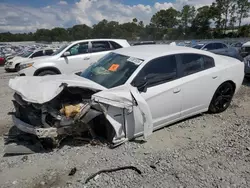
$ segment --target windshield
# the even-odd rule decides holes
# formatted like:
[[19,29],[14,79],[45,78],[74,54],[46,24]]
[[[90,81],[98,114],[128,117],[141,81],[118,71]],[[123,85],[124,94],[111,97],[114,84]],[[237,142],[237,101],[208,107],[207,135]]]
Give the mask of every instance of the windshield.
[[193,46],[193,48],[197,49],[201,49],[204,45],[197,45]]
[[21,54],[22,55],[20,56],[25,58],[30,56],[33,52],[31,51],[26,51],[28,52],[23,52],[25,53]]
[[56,55],[63,51],[65,48],[69,46],[70,45],[63,45],[63,46],[53,53],[52,55]]
[[111,88],[122,85],[124,84],[137,68],[143,61],[143,60],[123,55],[114,53],[109,53],[94,64],[89,67],[84,71],[82,72],[80,76],[86,78],[95,82],[107,88]]

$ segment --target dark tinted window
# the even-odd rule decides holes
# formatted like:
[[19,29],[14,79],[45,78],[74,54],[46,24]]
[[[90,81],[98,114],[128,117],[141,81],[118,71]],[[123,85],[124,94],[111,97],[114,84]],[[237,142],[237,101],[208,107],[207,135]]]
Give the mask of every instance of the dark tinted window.
[[73,46],[69,49],[66,51],[69,51],[71,55],[75,55],[84,54],[88,53],[88,42],[83,42],[85,43],[79,43]]
[[168,56],[159,58],[156,59],[151,61],[141,70],[136,79],[140,79],[145,78],[147,79],[148,86],[159,85],[159,84],[173,80],[177,78],[177,65],[175,56]]
[[204,48],[206,48],[208,50],[214,50],[215,48],[213,43],[209,43],[211,44],[207,44]]
[[223,44],[222,43],[223,48],[228,48],[227,45]]
[[45,55],[50,55],[54,53],[53,50],[45,50]]
[[37,51],[39,52],[35,52],[32,56],[32,58],[37,57],[43,56],[43,54],[44,56],[43,51]]
[[107,51],[111,50],[110,45],[108,41],[93,41],[92,44],[92,52],[98,52]]
[[109,41],[113,48],[113,49],[117,49],[122,48],[122,46],[113,41]]
[[214,59],[210,57],[206,56],[203,56],[204,62],[204,69],[208,69],[214,67],[215,66]]
[[214,62],[213,58],[210,57],[197,54],[182,54],[181,56],[182,62],[183,76],[185,76],[193,74],[209,68],[214,67]]
[[214,43],[215,49],[220,49],[224,48],[222,44],[223,43]]

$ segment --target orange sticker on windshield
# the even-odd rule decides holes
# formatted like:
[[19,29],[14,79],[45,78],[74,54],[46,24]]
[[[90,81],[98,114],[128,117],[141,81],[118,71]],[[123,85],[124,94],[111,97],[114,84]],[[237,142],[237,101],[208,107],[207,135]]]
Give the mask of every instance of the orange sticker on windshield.
[[108,70],[111,71],[115,72],[115,70],[116,72],[119,67],[119,64],[112,64]]

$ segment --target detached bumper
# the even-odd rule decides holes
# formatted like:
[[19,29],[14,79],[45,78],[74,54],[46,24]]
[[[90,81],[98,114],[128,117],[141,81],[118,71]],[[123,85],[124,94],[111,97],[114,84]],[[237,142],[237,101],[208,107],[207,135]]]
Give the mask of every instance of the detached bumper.
[[12,119],[15,126],[20,130],[26,133],[32,134],[37,136],[39,138],[56,138],[56,137],[64,132],[64,130],[62,127],[61,129],[50,127],[52,128],[37,128],[32,125],[28,124],[17,118],[13,115],[12,114]]

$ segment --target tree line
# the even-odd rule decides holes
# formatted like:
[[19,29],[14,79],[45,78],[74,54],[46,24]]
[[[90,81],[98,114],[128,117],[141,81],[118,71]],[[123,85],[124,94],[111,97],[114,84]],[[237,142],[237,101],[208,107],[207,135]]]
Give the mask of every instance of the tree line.
[[243,24],[244,19],[249,18],[250,6],[249,0],[216,0],[209,6],[204,6],[197,9],[193,6],[185,5],[180,12],[172,7],[164,10],[161,10],[154,14],[151,19],[149,24],[145,24],[135,18],[127,23],[121,23],[114,21],[103,20],[91,27],[85,24],[74,26],[66,29],[57,27],[50,30],[48,29],[37,29],[37,31],[33,33],[23,33],[13,34],[9,32],[0,33],[0,41],[68,41],[92,38],[123,38],[129,40],[165,40],[198,39],[225,38],[224,37],[234,38],[241,37],[250,37],[250,24]]

